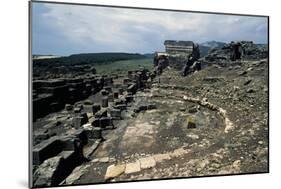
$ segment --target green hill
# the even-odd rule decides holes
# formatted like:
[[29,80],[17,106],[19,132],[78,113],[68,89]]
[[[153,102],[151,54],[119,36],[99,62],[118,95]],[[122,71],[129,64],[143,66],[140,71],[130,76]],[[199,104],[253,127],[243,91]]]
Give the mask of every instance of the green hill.
[[126,53],[84,53],[82,54],[75,54],[65,57],[61,57],[49,59],[35,59],[33,60],[33,64],[38,65],[46,65],[50,64],[54,65],[56,64],[68,66],[74,65],[91,64],[103,63],[107,63],[124,60],[139,59],[147,58],[145,56],[140,54]]

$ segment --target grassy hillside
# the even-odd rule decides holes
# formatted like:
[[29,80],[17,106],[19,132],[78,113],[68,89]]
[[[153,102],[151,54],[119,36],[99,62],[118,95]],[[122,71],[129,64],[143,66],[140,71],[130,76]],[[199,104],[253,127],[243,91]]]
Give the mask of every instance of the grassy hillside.
[[95,67],[97,71],[97,73],[102,74],[118,74],[126,75],[128,70],[135,70],[141,67],[147,68],[147,69],[151,70],[153,67],[153,59],[149,58],[147,58],[143,59],[125,60],[112,62],[110,63],[96,64]]
[[63,65],[67,66],[76,65],[91,64],[104,63],[108,63],[117,61],[122,60],[137,59],[141,59],[146,58],[145,56],[140,54],[124,53],[87,53],[85,54],[76,54],[65,57],[54,58],[50,59],[34,59],[33,62],[36,65],[50,65],[48,64],[57,65]]

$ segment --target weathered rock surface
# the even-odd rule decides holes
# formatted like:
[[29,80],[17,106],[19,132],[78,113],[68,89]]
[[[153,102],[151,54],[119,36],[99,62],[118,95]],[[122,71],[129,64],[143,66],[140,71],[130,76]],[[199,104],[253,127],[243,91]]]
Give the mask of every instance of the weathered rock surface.
[[127,166],[123,164],[121,165],[110,165],[107,169],[105,176],[105,180],[111,179],[116,177],[122,174],[123,173],[124,173],[126,167]]

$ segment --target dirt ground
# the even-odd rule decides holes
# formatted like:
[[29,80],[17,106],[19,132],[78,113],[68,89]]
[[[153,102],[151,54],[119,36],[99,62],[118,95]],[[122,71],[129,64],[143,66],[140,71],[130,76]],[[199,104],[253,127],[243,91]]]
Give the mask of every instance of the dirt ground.
[[[150,89],[138,91],[134,98],[134,102],[122,114],[123,119],[114,123],[115,129],[106,130],[102,133],[105,139],[91,157],[89,161],[76,168],[68,178],[66,184],[77,184],[111,182],[169,178],[235,174],[242,173],[261,173],[268,172],[268,64],[267,59],[258,61],[250,61],[236,62],[226,65],[215,64],[207,66],[201,71],[183,77],[175,70],[167,68],[162,75],[157,77]],[[154,103],[157,108],[136,113],[132,110],[138,105]],[[188,123],[195,123],[196,128],[188,128]]]

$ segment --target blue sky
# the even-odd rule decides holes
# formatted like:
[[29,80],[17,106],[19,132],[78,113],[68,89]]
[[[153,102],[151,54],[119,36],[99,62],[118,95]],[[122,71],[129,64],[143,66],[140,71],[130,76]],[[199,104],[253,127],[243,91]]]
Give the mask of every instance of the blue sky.
[[257,17],[193,13],[165,11],[157,11],[134,9],[126,9],[103,7],[72,5],[61,4],[39,3],[33,2],[32,7],[32,54],[39,54],[68,55],[78,53],[109,52],[151,53],[157,51],[164,51],[163,41],[167,39],[178,40],[191,40],[200,43],[213,40],[227,42],[241,40],[250,40],[256,43],[267,43],[267,17]]

